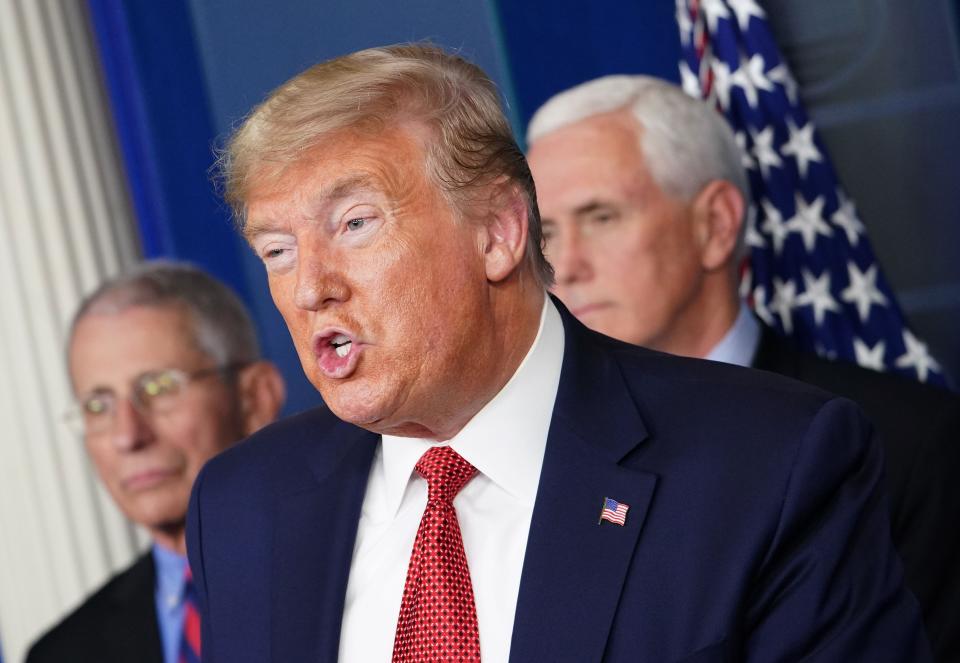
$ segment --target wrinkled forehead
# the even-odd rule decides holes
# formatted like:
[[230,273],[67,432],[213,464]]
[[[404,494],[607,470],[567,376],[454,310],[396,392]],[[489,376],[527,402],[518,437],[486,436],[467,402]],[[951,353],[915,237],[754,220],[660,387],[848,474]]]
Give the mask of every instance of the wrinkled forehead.
[[365,175],[367,185],[375,183],[381,186],[390,186],[396,178],[396,169],[390,166],[416,167],[415,172],[426,172],[430,149],[433,144],[434,134],[423,122],[404,120],[386,125],[382,123],[363,123],[335,130],[313,139],[291,154],[266,154],[249,167],[242,198],[245,211],[244,222],[249,220],[251,207],[256,203],[265,200],[281,200],[303,194],[303,187],[309,186],[311,196],[331,196],[342,192],[342,179],[360,180]]
[[92,309],[76,322],[68,347],[68,369],[75,393],[81,393],[100,386],[114,387],[125,384],[145,372],[169,368],[192,369],[210,360],[200,348],[192,317],[187,309],[181,305],[160,305],[156,306],[132,306],[117,310],[105,309]]

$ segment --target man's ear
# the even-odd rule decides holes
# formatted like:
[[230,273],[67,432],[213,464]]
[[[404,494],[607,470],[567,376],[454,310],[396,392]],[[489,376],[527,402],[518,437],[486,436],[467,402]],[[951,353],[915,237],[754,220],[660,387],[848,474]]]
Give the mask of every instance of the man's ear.
[[285,383],[277,367],[272,362],[260,360],[252,363],[243,368],[237,375],[238,394],[244,435],[250,435],[276,419],[285,401],[286,393]]
[[514,182],[504,179],[494,183],[486,225],[482,239],[484,260],[487,279],[491,282],[500,282],[509,277],[523,261],[526,249],[528,230],[528,207],[520,189]]
[[709,183],[697,194],[692,204],[696,234],[701,250],[701,265],[707,272],[727,267],[734,257],[744,220],[745,204],[744,198],[737,187],[725,180],[714,180]]

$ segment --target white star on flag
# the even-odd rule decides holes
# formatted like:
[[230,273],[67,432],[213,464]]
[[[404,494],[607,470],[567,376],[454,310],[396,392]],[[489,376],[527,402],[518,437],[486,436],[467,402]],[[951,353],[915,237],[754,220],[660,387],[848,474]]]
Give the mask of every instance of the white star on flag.
[[766,290],[764,286],[759,286],[754,289],[753,311],[768,326],[773,326],[775,322],[774,318],[767,306],[766,301]]
[[856,361],[860,366],[881,372],[885,371],[884,357],[885,349],[885,343],[881,340],[872,348],[860,339],[854,336],[853,345]]
[[741,164],[744,169],[756,169],[755,161],[751,155],[746,143],[747,139],[745,132],[739,131],[735,133],[735,139],[741,154]]
[[840,297],[843,301],[855,305],[861,322],[865,323],[869,316],[871,304],[887,305],[888,301],[884,294],[877,288],[876,281],[878,272],[876,264],[871,265],[865,272],[861,272],[853,261],[849,261],[847,265],[849,280],[849,285],[840,293]]
[[700,9],[706,19],[707,24],[710,32],[715,32],[720,18],[725,18],[729,19],[730,15],[727,6],[723,0],[701,0]]
[[792,310],[795,306],[796,302],[796,284],[789,279],[785,282],[777,277],[773,277],[773,283],[775,291],[772,299],[768,307],[771,312],[780,316],[781,323],[787,334],[791,333],[793,328]]
[[806,178],[809,162],[822,162],[822,155],[814,143],[813,136],[814,126],[810,122],[798,129],[788,117],[787,124],[790,136],[788,141],[782,145],[781,150],[782,154],[793,156],[796,160],[801,177]]
[[762,234],[757,231],[756,226],[757,211],[755,205],[750,201],[747,206],[746,219],[746,228],[744,236],[744,242],[746,246],[764,248],[766,244]]
[[713,91],[716,95],[721,107],[725,109],[729,107],[730,101],[730,96],[731,76],[729,66],[721,60],[715,60],[712,67],[713,73]]
[[856,246],[860,236],[865,230],[864,226],[857,216],[854,204],[851,200],[847,199],[842,192],[838,191],[839,208],[831,217],[831,221],[845,231],[847,239],[851,246]]
[[685,2],[677,2],[676,7],[676,12],[675,16],[680,32],[681,44],[685,47],[691,40],[691,33],[693,28],[693,24],[691,20],[690,11]]
[[904,330],[903,335],[904,344],[906,348],[906,352],[895,360],[895,365],[899,368],[915,368],[918,378],[922,382],[926,382],[928,374],[930,370],[939,371],[940,368],[938,364],[929,353],[926,345],[918,339],[908,330]]
[[813,252],[816,242],[816,238],[818,234],[826,236],[832,235],[832,230],[821,217],[822,209],[825,201],[823,196],[819,196],[811,203],[807,203],[801,193],[795,192],[795,215],[785,223],[788,230],[799,233],[802,237],[805,248],[809,252]]
[[769,170],[771,166],[782,167],[782,161],[780,156],[773,146],[774,136],[774,128],[770,126],[758,132],[751,131],[754,145],[753,152],[759,165],[763,178],[767,179],[769,175]]
[[728,3],[736,15],[739,26],[742,31],[747,31],[750,19],[753,15],[762,18],[766,15],[758,5],[755,0],[728,0]]
[[808,270],[802,269],[802,275],[806,289],[797,298],[796,302],[798,306],[809,305],[813,307],[815,321],[818,326],[822,324],[826,312],[831,311],[835,313],[840,313],[840,307],[830,293],[830,274],[828,270],[824,270],[820,277],[815,278]]
[[730,77],[731,83],[742,89],[751,108],[756,108],[759,101],[758,89],[770,92],[774,90],[774,86],[764,74],[764,60],[760,54],[755,54],[748,60],[742,60],[739,67]]
[[693,73],[685,62],[681,62],[680,69],[682,88],[689,95],[698,96],[700,92],[700,82],[697,76]]
[[783,222],[782,217],[778,209],[767,200],[765,199],[761,201],[761,205],[764,209],[765,219],[761,226],[762,230],[770,235],[773,241],[774,251],[778,255],[782,252],[784,243],[791,230]]
[[783,87],[789,101],[792,104],[796,103],[797,99],[798,84],[784,63],[781,63],[767,72],[767,78],[775,83],[779,84]]

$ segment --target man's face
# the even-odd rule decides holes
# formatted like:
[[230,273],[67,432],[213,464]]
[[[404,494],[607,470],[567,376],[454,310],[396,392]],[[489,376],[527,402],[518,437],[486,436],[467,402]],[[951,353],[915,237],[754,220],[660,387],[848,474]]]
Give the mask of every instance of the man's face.
[[454,212],[427,174],[422,140],[411,130],[393,129],[374,135],[345,131],[330,136],[281,176],[279,183],[254,187],[247,199],[246,236],[266,267],[272,296],[289,329],[306,375],[338,417],[374,431],[412,435],[427,433],[419,427],[424,412],[441,418],[491,360],[489,299],[478,223],[456,220]]
[[183,524],[194,479],[207,460],[239,439],[243,432],[234,389],[215,373],[189,382],[163,414],[146,414],[137,410],[130,399],[135,381],[146,374],[173,368],[188,373],[215,366],[213,361],[195,348],[188,316],[178,307],[134,307],[118,313],[92,313],[79,320],[70,344],[69,369],[76,396],[82,402],[94,393],[111,396],[116,411],[111,424],[101,432],[85,435],[86,447],[107,489],[127,517],[154,532],[176,532]]
[[545,253],[557,273],[554,291],[577,318],[593,329],[625,341],[669,351],[675,334],[696,297],[701,270],[689,205],[665,194],[654,181],[643,160],[638,141],[639,125],[625,112],[599,115],[550,132],[533,143],[528,159],[535,180],[546,242]]

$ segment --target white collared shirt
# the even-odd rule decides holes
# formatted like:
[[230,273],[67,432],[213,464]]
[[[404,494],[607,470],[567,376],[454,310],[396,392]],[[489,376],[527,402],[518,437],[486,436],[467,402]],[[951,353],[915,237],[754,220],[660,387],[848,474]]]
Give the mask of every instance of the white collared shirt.
[[750,310],[745,303],[741,302],[738,316],[730,329],[721,340],[710,352],[705,358],[711,360],[748,367],[752,364],[753,359],[759,344],[761,332],[760,326]]
[[[546,297],[538,333],[530,350],[507,385],[455,436],[447,443],[479,470],[454,500],[475,595],[482,659],[487,663],[508,660],[523,560],[563,358],[564,332],[559,312]],[[374,458],[362,508],[346,594],[339,651],[340,663],[363,663],[390,662],[394,638],[412,545],[427,501],[427,482],[413,470],[425,450],[438,443],[432,440],[383,436]]]

